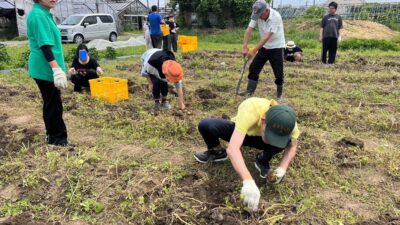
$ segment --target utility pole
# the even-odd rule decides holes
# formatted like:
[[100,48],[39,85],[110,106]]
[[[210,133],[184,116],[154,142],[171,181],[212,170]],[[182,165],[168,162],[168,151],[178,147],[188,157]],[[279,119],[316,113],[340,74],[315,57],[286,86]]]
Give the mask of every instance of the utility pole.
[[99,6],[100,0],[96,0],[95,4],[96,6],[96,12],[99,13]]
[[149,0],[147,0],[147,8],[149,8]]

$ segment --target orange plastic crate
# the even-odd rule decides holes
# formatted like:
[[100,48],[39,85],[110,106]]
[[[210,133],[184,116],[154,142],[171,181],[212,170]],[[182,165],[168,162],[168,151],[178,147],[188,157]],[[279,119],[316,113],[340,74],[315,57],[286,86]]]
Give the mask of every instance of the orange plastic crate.
[[94,99],[95,98],[105,101],[109,103],[115,103],[123,100],[127,100],[129,98],[128,95],[128,83],[127,79],[123,79],[110,77],[103,77],[101,78],[89,80],[90,85],[91,95]]

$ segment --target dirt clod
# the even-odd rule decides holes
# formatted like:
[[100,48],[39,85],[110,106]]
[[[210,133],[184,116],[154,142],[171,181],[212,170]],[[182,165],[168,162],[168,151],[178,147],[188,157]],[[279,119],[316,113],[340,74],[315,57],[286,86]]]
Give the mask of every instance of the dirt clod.
[[201,99],[213,99],[217,97],[217,95],[210,90],[209,89],[205,89],[201,88],[202,89],[197,89],[195,92],[197,96]]
[[349,137],[345,137],[336,143],[340,146],[343,147],[356,147],[360,149],[363,149],[364,147],[364,142],[362,140],[355,138]]

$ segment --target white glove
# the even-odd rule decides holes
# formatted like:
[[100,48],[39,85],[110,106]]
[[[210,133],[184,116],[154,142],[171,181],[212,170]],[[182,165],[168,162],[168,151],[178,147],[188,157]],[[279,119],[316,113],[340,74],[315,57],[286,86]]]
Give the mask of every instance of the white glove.
[[67,84],[67,79],[66,75],[62,69],[60,68],[52,68],[53,72],[54,83],[55,87],[60,89],[61,88],[65,89],[66,88],[68,83]]
[[97,67],[96,71],[97,75],[102,75],[103,74],[103,70],[99,67]]
[[75,69],[73,67],[69,69],[69,74],[74,75],[77,73]]
[[341,36],[338,37],[338,42],[341,42],[342,40]]
[[249,209],[253,211],[257,211],[260,197],[260,192],[254,180],[243,180],[243,185],[241,191],[241,198],[243,198],[244,203]]
[[280,183],[284,176],[285,176],[286,172],[286,170],[281,167],[279,167],[272,171],[267,175],[267,179],[268,183],[275,184],[276,184]]

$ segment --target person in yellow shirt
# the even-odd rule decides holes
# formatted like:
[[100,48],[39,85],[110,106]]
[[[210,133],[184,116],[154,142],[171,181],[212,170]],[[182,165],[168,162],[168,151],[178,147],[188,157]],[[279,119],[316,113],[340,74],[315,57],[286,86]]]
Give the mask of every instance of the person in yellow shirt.
[[[297,151],[297,140],[300,134],[296,120],[296,114],[292,108],[286,105],[280,105],[274,100],[253,97],[247,99],[241,103],[238,109],[237,116],[230,120],[215,118],[207,118],[202,120],[199,124],[198,128],[207,146],[207,151],[194,154],[194,158],[201,163],[206,163],[209,161],[217,162],[226,160],[229,157],[234,168],[243,181],[243,184],[241,192],[244,202],[250,210],[257,211],[260,197],[260,192],[255,182],[245,164],[240,148],[243,146],[247,146],[262,150],[264,151],[257,155],[255,165],[262,178],[267,178],[268,183],[278,184],[283,178],[287,170]],[[279,167],[271,171],[269,163],[273,156],[284,151]],[[219,139],[230,141],[226,150],[221,147]]]

